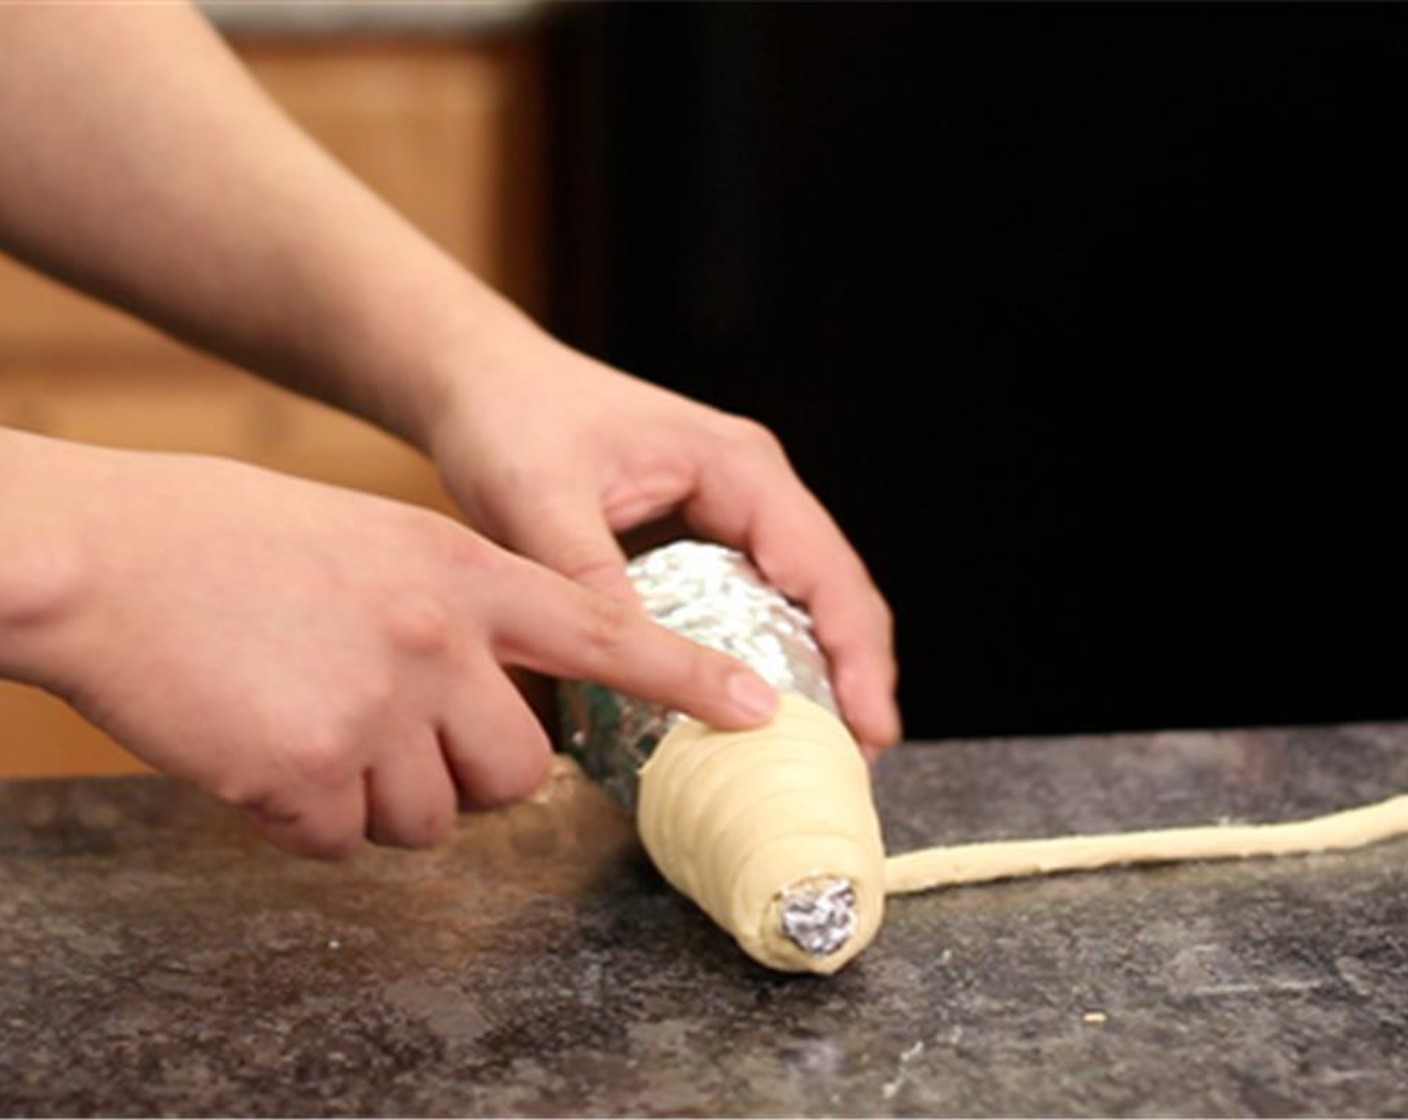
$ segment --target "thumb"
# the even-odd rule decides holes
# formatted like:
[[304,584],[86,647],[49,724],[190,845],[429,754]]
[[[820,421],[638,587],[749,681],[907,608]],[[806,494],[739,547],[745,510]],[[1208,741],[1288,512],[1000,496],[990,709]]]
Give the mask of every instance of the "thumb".
[[626,556],[607,523],[593,494],[576,490],[561,492],[537,502],[510,517],[507,545],[514,551],[553,570],[579,584],[616,599],[638,605],[639,599],[625,571]]

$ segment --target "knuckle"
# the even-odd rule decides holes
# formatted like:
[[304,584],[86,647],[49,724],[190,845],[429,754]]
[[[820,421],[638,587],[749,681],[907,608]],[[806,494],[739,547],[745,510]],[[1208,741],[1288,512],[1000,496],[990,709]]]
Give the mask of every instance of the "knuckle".
[[[385,607],[385,626],[388,637],[394,648],[411,654],[432,655],[442,652],[449,647],[452,629],[450,617],[444,606],[429,594],[411,593],[393,598]],[[374,699],[382,699],[379,689],[373,688]]]
[[599,594],[590,597],[582,621],[581,640],[595,659],[611,662],[619,660],[628,650],[629,640],[636,617],[635,611],[623,601]]
[[454,572],[476,575],[493,574],[501,570],[508,555],[487,539],[468,527],[448,517],[435,515],[423,519],[421,530],[426,548],[445,567]]
[[378,733],[392,721],[401,696],[393,666],[384,661],[370,660],[360,665],[348,668],[338,682],[340,694],[328,700],[327,707],[288,748],[288,763],[295,780],[326,789],[340,787],[358,775],[368,750],[376,745]]
[[484,807],[497,807],[516,803],[534,792],[546,778],[550,768],[550,756],[546,750],[527,752],[512,766],[503,768],[479,784],[474,791],[474,800]]
[[388,830],[389,839],[385,842],[408,848],[417,849],[434,847],[447,839],[453,827],[454,817],[452,809],[429,808]]
[[730,442],[742,449],[771,456],[782,457],[784,453],[782,442],[770,427],[750,417],[735,415],[730,415],[727,419],[726,435]]
[[273,804],[273,792],[268,783],[246,771],[237,771],[219,776],[206,784],[208,789],[218,800],[243,809],[257,817],[271,816],[278,813]]
[[311,838],[308,843],[307,854],[326,861],[339,861],[350,858],[360,847],[364,839],[361,835],[348,831]]
[[354,753],[349,736],[332,724],[326,724],[322,730],[309,731],[289,751],[289,765],[295,779],[304,784],[320,789],[336,789],[347,783],[355,774]]
[[551,768],[552,752],[546,736],[540,729],[524,735],[522,741],[500,762],[491,768],[485,768],[475,775],[474,781],[463,789],[463,799],[466,806],[472,809],[490,809],[513,804],[532,794],[546,780]]
[[597,589],[609,581],[619,577],[623,566],[610,556],[603,556],[595,541],[579,540],[560,546],[551,564],[560,574],[577,583]]

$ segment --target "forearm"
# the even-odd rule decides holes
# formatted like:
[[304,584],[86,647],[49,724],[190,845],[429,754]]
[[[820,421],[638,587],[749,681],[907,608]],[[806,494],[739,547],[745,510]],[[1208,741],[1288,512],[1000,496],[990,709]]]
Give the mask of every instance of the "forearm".
[[45,271],[143,317],[193,345],[355,411],[422,445],[424,421],[438,409],[439,373],[433,358],[487,323],[514,313],[316,146],[263,94],[219,37],[192,8],[116,5],[0,6],[0,41],[6,46],[0,93],[0,246]]

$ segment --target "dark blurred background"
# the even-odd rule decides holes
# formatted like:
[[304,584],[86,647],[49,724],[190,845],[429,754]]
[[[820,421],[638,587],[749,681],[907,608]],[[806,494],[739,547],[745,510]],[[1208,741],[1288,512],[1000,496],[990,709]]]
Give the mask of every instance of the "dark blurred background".
[[910,737],[1403,718],[1408,712],[1398,652],[1405,620],[1399,543],[1404,296],[1408,283],[1404,124],[1408,109],[1408,12],[1400,5],[1184,5],[622,4],[572,7],[553,27],[554,181],[552,327],[578,346],[646,377],[769,423],[870,564],[897,612],[903,705]]

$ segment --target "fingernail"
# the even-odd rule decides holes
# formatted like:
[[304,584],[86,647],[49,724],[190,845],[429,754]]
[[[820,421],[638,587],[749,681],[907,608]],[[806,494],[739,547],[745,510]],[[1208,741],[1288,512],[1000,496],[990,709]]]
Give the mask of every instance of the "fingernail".
[[777,705],[777,697],[775,691],[760,678],[750,673],[736,673],[729,678],[727,687],[730,696],[741,713],[747,716],[757,718],[769,716],[773,713]]

